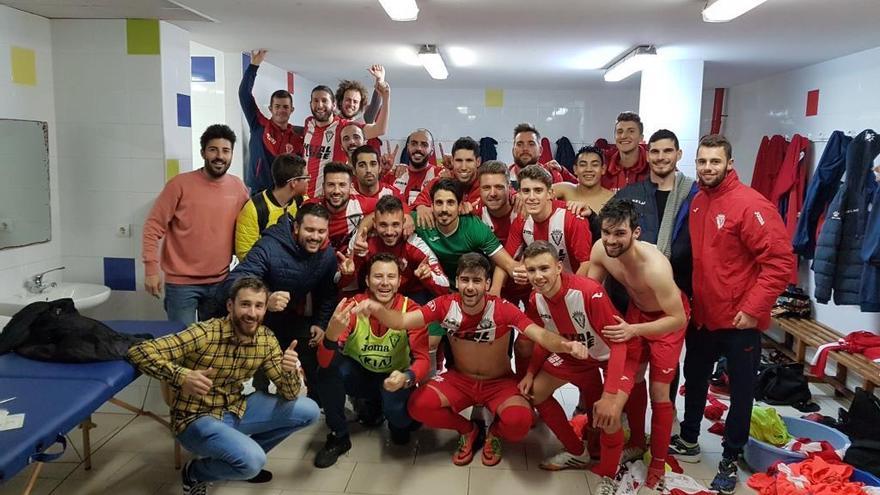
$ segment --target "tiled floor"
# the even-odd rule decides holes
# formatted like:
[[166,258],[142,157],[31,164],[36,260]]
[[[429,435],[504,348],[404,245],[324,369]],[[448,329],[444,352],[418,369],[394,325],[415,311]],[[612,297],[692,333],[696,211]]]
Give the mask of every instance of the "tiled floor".
[[[337,494],[408,495],[481,495],[590,494],[597,483],[597,477],[585,471],[544,472],[537,467],[541,459],[559,450],[559,443],[542,423],[533,429],[523,443],[504,445],[504,459],[497,467],[485,468],[477,459],[468,467],[455,467],[449,459],[457,437],[451,432],[424,430],[417,433],[408,447],[391,446],[385,429],[366,431],[354,426],[352,450],[333,467],[322,470],[312,467],[313,456],[323,443],[326,432],[324,425],[316,425],[289,438],[270,453],[267,468],[275,473],[273,482],[259,486],[238,482],[216,484],[209,493],[216,495],[329,495]],[[181,493],[180,476],[173,466],[172,437],[161,425],[147,418],[123,414],[97,413],[92,418],[98,426],[92,432],[93,468],[87,472],[81,464],[82,443],[79,431],[70,432],[68,450],[61,459],[45,466],[33,493],[70,495],[115,494],[151,494],[168,495]],[[714,474],[721,451],[720,437],[705,432],[700,439],[703,456],[701,463],[684,465],[685,473],[707,484]],[[828,387],[811,385],[815,401],[821,405],[823,414],[835,416],[840,405]],[[0,488],[0,495],[22,493],[30,467]],[[556,392],[568,412],[576,403],[576,391],[571,387]],[[781,415],[801,416],[794,408],[780,407]],[[754,493],[742,484],[738,493]],[[741,471],[741,479],[745,480],[749,474]]]

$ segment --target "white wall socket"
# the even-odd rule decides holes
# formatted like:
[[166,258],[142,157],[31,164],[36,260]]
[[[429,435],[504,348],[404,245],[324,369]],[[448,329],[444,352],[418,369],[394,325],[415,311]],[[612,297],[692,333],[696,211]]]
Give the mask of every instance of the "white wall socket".
[[118,224],[116,230],[116,237],[131,237],[131,224]]

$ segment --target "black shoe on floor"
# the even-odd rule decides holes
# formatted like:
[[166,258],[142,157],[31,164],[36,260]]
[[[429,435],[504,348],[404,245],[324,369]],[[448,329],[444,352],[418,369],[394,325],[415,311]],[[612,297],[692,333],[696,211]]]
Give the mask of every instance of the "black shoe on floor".
[[258,484],[262,483],[266,483],[272,480],[273,476],[272,472],[265,470],[261,469],[259,473],[255,476],[245,481],[249,483]]
[[393,426],[389,423],[389,429],[391,441],[394,445],[405,445],[409,443],[410,439],[411,428],[397,428]]
[[349,435],[342,437],[337,437],[331,433],[327,435],[326,443],[317,454],[313,465],[318,468],[326,468],[335,464],[339,456],[347,452],[351,449],[351,443]]

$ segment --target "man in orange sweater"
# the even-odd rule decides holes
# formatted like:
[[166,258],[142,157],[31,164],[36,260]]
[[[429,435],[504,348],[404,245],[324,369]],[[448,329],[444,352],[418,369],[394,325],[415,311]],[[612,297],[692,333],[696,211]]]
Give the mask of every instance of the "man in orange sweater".
[[[163,282],[160,270],[164,272],[165,308],[169,320],[178,321],[187,325],[216,316],[219,311],[217,301],[226,299],[216,296],[216,291],[227,275],[233,251],[236,216],[249,198],[242,180],[226,173],[231,163],[236,136],[228,126],[216,124],[207,128],[200,140],[204,166],[197,170],[177,175],[165,185],[145,221],[142,242],[143,261],[145,266],[145,290],[158,299],[163,291]],[[163,239],[161,253],[158,246]]]

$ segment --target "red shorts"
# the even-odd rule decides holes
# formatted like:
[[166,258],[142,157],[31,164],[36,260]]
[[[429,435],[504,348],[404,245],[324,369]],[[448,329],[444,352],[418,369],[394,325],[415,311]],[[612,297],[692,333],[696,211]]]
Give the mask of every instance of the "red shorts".
[[[599,370],[607,371],[607,361],[597,361],[593,359],[579,360],[573,357],[566,355],[561,356],[553,353],[544,362],[541,369],[552,376],[569,382],[576,386],[583,392],[590,392],[598,389],[601,395],[602,381],[599,375]],[[634,377],[638,371],[641,363],[640,358],[641,345],[635,340],[627,344],[627,357],[623,374],[619,383],[619,389],[629,395],[634,385]]]
[[[642,365],[650,363],[650,382],[671,383],[675,375],[675,371],[678,366],[684,342],[687,323],[678,330],[661,335],[641,337],[641,349],[639,361]],[[644,312],[631,303],[628,308],[625,319],[628,323],[633,324],[653,322],[666,314],[662,312]],[[689,319],[691,311],[686,295],[682,292],[681,297],[687,319]],[[643,377],[643,368],[639,373]]]
[[445,396],[453,410],[457,412],[474,405],[482,405],[486,407],[494,414],[499,406],[512,397],[520,396],[517,379],[511,374],[500,378],[484,380],[478,380],[453,370],[447,370],[428,381],[426,385],[432,387]]

